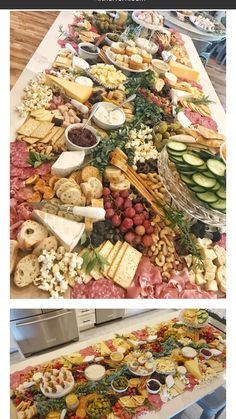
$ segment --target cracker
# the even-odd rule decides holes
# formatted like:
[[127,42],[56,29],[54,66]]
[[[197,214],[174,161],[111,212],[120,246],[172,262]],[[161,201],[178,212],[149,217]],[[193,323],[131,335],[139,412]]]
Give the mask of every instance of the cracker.
[[24,141],[29,144],[34,144],[39,141],[39,138],[31,137],[22,136],[21,139],[23,141]]
[[135,273],[139,264],[140,260],[142,256],[142,253],[133,248],[132,246],[128,245],[128,246],[115,273],[113,280],[118,284],[124,288],[128,288],[131,284],[135,275]]
[[41,121],[43,122],[39,122],[39,124],[33,132],[32,135],[41,139],[45,138],[45,137],[54,126],[55,125],[51,122],[45,121]]
[[[32,134],[37,128],[40,124],[40,122],[35,120],[34,118],[29,118],[17,131],[17,133],[22,134],[25,136],[31,136]],[[33,135],[33,136],[37,137],[34,135]]]
[[[57,145],[55,146],[60,147],[64,145],[65,145],[65,137],[64,132],[60,134],[63,134],[57,137],[57,135],[55,140],[54,138],[51,140],[52,144]],[[64,130],[63,128],[60,129]]]
[[50,131],[41,141],[43,143],[48,143],[54,136],[58,131],[58,129],[61,127],[58,127],[54,126]]
[[61,136],[64,136],[64,130],[66,130],[62,127],[57,127],[57,132],[56,130],[52,138],[51,139],[51,143],[54,144],[56,143],[58,139],[60,139]]

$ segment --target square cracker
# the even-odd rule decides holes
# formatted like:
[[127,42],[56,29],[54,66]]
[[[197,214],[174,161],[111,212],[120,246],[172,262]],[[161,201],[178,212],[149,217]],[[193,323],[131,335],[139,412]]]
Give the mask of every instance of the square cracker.
[[21,134],[25,136],[31,136],[34,130],[36,130],[39,125],[40,125],[40,121],[37,121],[33,118],[29,118],[28,120],[23,123],[23,124],[17,131],[18,134]]
[[60,129],[60,127],[56,126],[54,126],[50,131],[41,141],[43,143],[48,143],[54,136],[55,135],[59,132],[61,132]]
[[39,121],[39,126],[37,126],[35,130],[31,133],[33,137],[36,137],[41,139],[45,138],[45,137],[50,131],[54,126],[54,124],[50,122],[46,121],[41,121],[40,123]]

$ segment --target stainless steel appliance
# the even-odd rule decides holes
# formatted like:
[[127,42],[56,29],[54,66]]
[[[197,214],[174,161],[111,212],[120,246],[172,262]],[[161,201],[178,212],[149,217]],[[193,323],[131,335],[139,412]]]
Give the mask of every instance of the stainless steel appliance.
[[79,334],[76,317],[75,310],[63,309],[56,310],[48,309],[13,309],[10,313],[10,324],[12,333],[21,351],[24,355],[26,357],[38,352],[64,344],[68,342],[79,340]]
[[117,319],[122,318],[125,316],[125,310],[123,309],[96,309],[96,324],[99,324],[107,322],[113,320]]

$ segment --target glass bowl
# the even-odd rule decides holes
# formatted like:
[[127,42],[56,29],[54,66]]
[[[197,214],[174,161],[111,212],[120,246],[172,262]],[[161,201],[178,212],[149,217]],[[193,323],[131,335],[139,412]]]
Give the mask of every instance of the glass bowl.
[[169,160],[168,156],[168,152],[166,146],[165,146],[159,155],[158,160],[158,169],[161,180],[166,190],[170,196],[174,201],[178,207],[180,207],[191,217],[201,221],[208,225],[220,227],[221,228],[226,226],[226,215],[218,211],[212,209],[196,198],[194,193],[190,191],[184,183],[180,179],[177,175],[177,171],[175,169],[175,165]]

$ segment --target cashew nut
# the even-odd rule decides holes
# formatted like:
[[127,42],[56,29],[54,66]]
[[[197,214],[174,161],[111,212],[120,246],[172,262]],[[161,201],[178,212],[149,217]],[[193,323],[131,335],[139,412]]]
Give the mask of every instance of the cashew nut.
[[165,272],[162,273],[163,280],[165,277],[166,279],[170,279],[171,278],[171,274],[170,273],[165,271]]
[[168,262],[174,262],[175,259],[173,254],[169,256],[166,258],[167,263]]
[[170,241],[167,237],[167,236],[164,235],[162,238],[164,242],[165,240],[166,245],[169,247],[172,245]]
[[164,272],[170,270],[168,269],[172,269],[172,263],[167,262],[167,264],[166,262],[163,266],[163,270]]
[[159,256],[155,258],[155,262],[157,266],[161,267],[165,265],[165,255],[164,257],[163,253],[161,253],[158,255]]
[[173,245],[169,246],[168,245],[168,249],[169,253],[173,254],[175,251],[175,249]]
[[165,246],[165,242],[162,240],[160,240],[157,245],[158,249],[160,250],[163,246],[164,244]]

